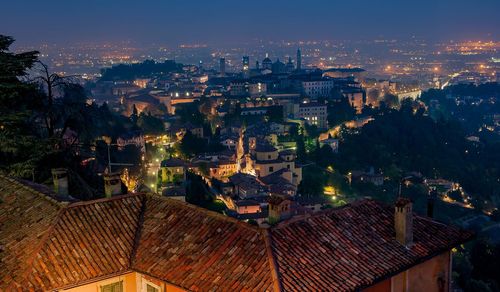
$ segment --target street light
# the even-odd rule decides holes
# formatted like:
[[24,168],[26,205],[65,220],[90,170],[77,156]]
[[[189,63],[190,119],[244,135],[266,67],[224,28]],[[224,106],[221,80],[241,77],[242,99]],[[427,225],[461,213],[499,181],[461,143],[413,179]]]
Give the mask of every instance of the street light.
[[[108,156],[108,165],[109,173],[112,173],[112,169],[111,166],[113,165],[132,166],[135,164],[121,163],[111,163],[110,151],[110,147],[112,146],[116,146],[119,144],[112,144],[112,138],[108,136],[102,136],[102,140],[106,143],[108,150],[107,148]],[[128,143],[124,145],[129,145],[132,143]]]

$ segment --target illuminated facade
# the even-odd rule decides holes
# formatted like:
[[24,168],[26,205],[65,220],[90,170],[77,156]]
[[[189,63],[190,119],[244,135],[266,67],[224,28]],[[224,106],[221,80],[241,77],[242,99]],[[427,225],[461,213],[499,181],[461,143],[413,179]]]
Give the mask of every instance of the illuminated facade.
[[321,129],[324,129],[328,127],[327,116],[327,108],[326,104],[316,103],[303,103],[298,105],[298,110],[297,117],[305,120],[307,124],[316,126]]
[[325,78],[320,79],[308,81],[302,81],[301,88],[304,95],[311,98],[326,97],[330,95],[334,87],[334,80]]

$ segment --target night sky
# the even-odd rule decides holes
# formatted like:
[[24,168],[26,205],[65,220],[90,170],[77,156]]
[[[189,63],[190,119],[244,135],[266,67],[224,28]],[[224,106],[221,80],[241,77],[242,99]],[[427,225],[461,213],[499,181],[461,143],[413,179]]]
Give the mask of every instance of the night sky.
[[434,40],[467,39],[498,39],[500,31],[500,0],[379,0],[338,1],[334,0],[255,0],[249,1],[231,0],[47,0],[2,1],[0,12],[0,33],[12,35],[21,43],[29,44],[50,43],[94,42],[129,40],[138,42],[175,44],[204,42],[210,44],[239,42],[257,39],[272,40],[308,40],[363,39],[379,37],[400,38],[416,36]]

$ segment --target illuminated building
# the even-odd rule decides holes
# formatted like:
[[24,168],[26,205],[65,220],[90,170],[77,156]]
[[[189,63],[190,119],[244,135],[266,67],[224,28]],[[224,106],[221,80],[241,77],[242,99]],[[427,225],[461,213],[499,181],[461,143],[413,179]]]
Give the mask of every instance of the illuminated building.
[[235,80],[230,83],[230,96],[245,96],[256,97],[261,96],[267,93],[267,87],[265,83],[257,82],[249,80],[242,79],[240,80]]
[[290,185],[294,190],[293,194],[295,194],[296,188],[302,180],[302,168],[295,163],[295,153],[287,150],[280,152],[273,146],[271,144],[264,142],[257,143],[256,140],[249,138],[249,153],[246,155],[245,168],[244,172],[256,175],[262,183],[269,186],[277,184],[283,185]]
[[302,89],[302,93],[308,97],[315,98],[322,97],[326,97],[330,95],[334,86],[334,80],[327,78],[316,79],[306,80],[302,81],[301,85]]
[[365,70],[361,68],[331,68],[324,71],[323,76],[325,76],[333,78],[348,78],[352,77],[356,80],[354,81],[363,82],[365,78]]
[[242,61],[242,68],[243,72],[248,71],[250,66],[249,56],[243,56]]
[[300,118],[305,120],[307,124],[316,126],[321,129],[325,129],[328,125],[327,118],[327,108],[326,104],[318,103],[302,103],[298,105],[298,111],[296,115],[297,118]]
[[249,56],[243,56],[242,61],[242,72],[243,78],[248,78],[250,75],[250,69]]

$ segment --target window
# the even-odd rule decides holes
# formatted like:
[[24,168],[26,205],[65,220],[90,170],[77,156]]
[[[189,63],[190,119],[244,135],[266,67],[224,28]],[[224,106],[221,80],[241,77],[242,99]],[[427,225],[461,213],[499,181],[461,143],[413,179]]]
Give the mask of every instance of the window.
[[139,291],[144,292],[162,292],[163,289],[159,286],[149,281],[144,278],[142,278],[142,289]]
[[273,172],[274,168],[273,167],[269,167],[269,172]]
[[102,285],[101,288],[101,292],[123,292],[123,281],[118,281],[120,282],[110,283],[112,284]]
[[146,284],[146,292],[159,292],[159,289],[149,284]]

